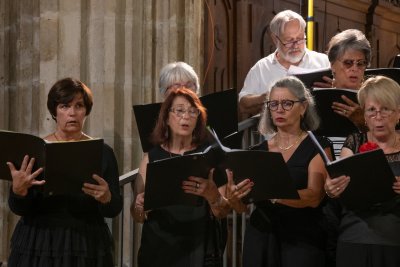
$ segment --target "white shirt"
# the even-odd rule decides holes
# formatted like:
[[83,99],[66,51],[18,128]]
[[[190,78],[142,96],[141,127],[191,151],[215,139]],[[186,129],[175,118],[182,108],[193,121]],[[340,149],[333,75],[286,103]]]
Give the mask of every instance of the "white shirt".
[[[244,82],[244,86],[239,94],[239,101],[244,95],[255,94],[261,94],[265,93],[269,91],[271,86],[278,80],[288,75],[289,70],[284,67],[280,64],[276,58],[276,51],[266,57],[265,57],[260,60],[252,67],[248,73]],[[305,50],[305,54],[302,59],[298,67],[305,69],[315,69],[328,68],[330,67],[330,63],[326,54],[320,53],[306,49]]]

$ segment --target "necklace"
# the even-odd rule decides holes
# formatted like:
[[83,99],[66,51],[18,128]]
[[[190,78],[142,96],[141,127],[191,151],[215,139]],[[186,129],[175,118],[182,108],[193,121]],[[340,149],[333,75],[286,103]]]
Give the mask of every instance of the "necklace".
[[293,146],[297,145],[300,141],[303,135],[303,131],[301,130],[296,140],[291,144],[285,147],[280,145],[281,141],[280,135],[277,134],[277,145],[280,150],[285,151],[286,151],[292,148]]

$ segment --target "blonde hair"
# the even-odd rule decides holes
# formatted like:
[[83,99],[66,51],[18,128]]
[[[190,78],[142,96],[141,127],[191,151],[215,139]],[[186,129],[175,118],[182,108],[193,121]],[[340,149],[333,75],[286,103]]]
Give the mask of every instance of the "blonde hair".
[[358,101],[362,109],[366,108],[365,107],[365,102],[367,97],[372,99],[384,106],[391,109],[396,109],[400,107],[400,85],[395,81],[387,77],[383,76],[376,76],[367,79],[361,86],[358,92]]

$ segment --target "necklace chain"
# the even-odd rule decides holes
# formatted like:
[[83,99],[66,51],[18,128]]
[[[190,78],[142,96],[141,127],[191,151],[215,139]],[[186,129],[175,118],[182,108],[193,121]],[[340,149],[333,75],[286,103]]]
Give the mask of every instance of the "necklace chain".
[[303,135],[303,131],[301,130],[296,140],[291,144],[285,147],[284,147],[280,145],[281,141],[280,135],[278,133],[277,136],[277,144],[279,149],[285,151],[289,150],[290,149],[294,146],[298,144],[300,141]]

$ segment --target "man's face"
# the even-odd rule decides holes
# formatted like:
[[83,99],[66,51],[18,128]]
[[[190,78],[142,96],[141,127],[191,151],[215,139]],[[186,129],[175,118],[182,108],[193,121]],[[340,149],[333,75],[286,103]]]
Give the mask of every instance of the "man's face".
[[277,38],[277,49],[282,59],[292,64],[295,64],[301,61],[305,53],[305,34],[304,29],[301,28],[298,20],[293,20],[286,23],[284,30],[280,36],[276,36]]

